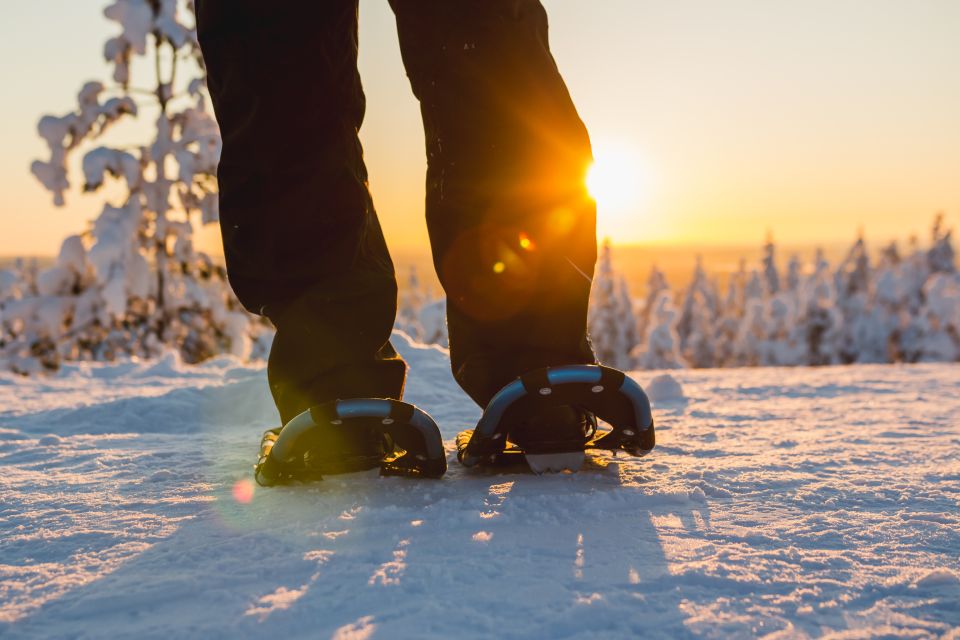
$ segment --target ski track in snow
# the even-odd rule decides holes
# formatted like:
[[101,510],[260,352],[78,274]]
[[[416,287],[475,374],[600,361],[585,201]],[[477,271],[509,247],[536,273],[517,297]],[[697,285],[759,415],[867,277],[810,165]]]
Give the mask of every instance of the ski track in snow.
[[[439,420],[450,452],[450,471],[440,482],[378,477],[376,471],[290,488],[253,489],[251,468],[261,430],[276,423],[263,368],[223,357],[194,368],[180,365],[172,355],[155,362],[70,366],[52,378],[0,377],[0,631],[4,638],[184,637],[231,638],[560,637],[960,637],[960,365],[935,365],[673,371],[684,391],[655,406],[659,445],[645,460],[592,453],[579,475],[544,476],[467,471],[454,462],[453,437],[480,415],[451,379],[444,350],[410,344],[400,335],[396,343],[412,366],[406,397]],[[645,385],[659,372],[638,372],[635,379]]]

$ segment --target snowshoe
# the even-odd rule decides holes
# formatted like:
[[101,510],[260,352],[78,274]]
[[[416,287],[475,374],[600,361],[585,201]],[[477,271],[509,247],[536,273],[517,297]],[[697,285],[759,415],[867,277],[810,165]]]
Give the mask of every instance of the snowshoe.
[[380,467],[381,475],[396,475],[431,478],[440,478],[446,472],[446,459],[441,435],[435,421],[425,412],[410,404],[388,399],[350,399],[333,401],[313,407],[298,415],[281,428],[267,431],[262,438],[259,462],[255,469],[256,481],[264,487],[296,481],[320,480],[325,475],[355,472]]
[[[489,403],[475,429],[462,432],[457,438],[458,460],[467,467],[479,465],[510,465],[521,459],[537,474],[547,471],[577,471],[582,463],[585,449],[623,450],[634,456],[646,456],[655,446],[654,426],[649,400],[639,385],[619,370],[597,365],[571,365],[539,369],[521,376],[503,388]],[[612,426],[610,431],[597,435],[597,418]]]

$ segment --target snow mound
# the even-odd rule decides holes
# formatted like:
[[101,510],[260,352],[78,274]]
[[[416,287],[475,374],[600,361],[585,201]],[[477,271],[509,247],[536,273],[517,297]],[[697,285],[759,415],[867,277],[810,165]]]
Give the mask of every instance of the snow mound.
[[671,374],[662,374],[653,378],[645,388],[645,391],[653,404],[661,403],[683,401],[685,397],[682,385]]
[[914,586],[921,589],[928,588],[937,588],[960,585],[960,575],[955,571],[945,567],[941,567],[929,571],[915,582]]

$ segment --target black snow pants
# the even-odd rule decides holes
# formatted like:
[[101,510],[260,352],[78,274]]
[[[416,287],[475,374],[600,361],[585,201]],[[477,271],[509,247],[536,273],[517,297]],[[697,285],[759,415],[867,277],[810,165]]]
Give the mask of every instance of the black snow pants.
[[[219,171],[221,226],[229,280],[246,309],[269,317],[277,329],[268,366],[270,387],[284,422],[311,405],[342,397],[401,397],[407,368],[389,341],[398,302],[395,273],[371,198],[358,134],[366,104],[358,71],[358,0],[198,0],[198,33],[223,142]],[[500,387],[527,370],[548,365],[595,362],[586,333],[587,306],[596,253],[595,204],[586,193],[583,176],[592,158],[589,139],[548,48],[546,12],[538,0],[390,0],[397,21],[403,61],[422,112],[427,154],[426,214],[435,267],[447,296],[450,351],[454,378],[478,404],[484,405]]]

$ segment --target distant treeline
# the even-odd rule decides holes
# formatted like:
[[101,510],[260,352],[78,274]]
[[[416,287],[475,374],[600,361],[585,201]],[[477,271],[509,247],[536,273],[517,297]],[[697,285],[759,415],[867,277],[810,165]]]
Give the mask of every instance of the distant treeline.
[[[592,343],[600,361],[625,369],[658,369],[688,367],[779,366],[960,360],[960,283],[951,231],[944,228],[941,214],[934,220],[928,245],[913,239],[905,249],[891,242],[874,258],[861,237],[833,265],[821,250],[807,263],[792,255],[782,268],[776,245],[771,239],[763,246],[760,261],[750,265],[744,258],[722,286],[716,273],[710,275],[702,259],[697,257],[689,285],[675,291],[662,270],[655,266],[651,268],[642,297],[635,298],[624,274],[615,268],[612,248],[606,244],[601,254],[593,285],[589,323]],[[397,327],[425,342],[445,344],[444,301],[424,291],[414,270],[402,294]]]

